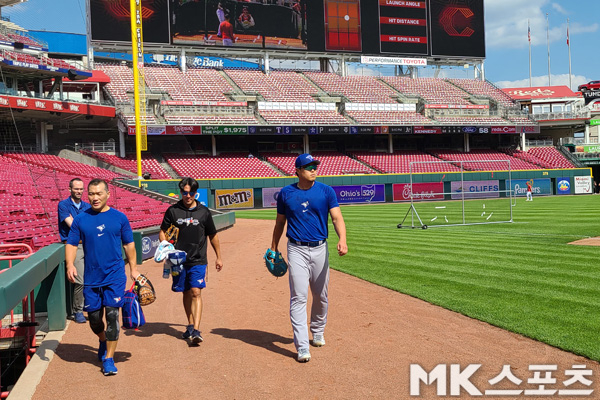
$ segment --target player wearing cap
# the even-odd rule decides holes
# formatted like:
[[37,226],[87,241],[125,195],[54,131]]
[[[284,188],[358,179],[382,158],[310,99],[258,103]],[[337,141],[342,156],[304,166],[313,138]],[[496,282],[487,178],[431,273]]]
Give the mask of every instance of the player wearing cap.
[[318,347],[325,345],[324,332],[327,319],[329,270],[327,241],[328,235],[328,214],[331,215],[332,222],[339,239],[337,246],[338,255],[343,256],[348,252],[346,241],[346,230],[343,218],[334,190],[329,186],[316,181],[316,171],[320,161],[316,160],[309,154],[301,154],[295,161],[296,173],[299,182],[286,186],[281,190],[277,199],[277,216],[272,239],[271,250],[276,251],[287,221],[288,255],[290,295],[290,317],[294,334],[294,343],[298,353],[297,360],[301,362],[310,361],[309,340],[306,307],[309,287],[313,297],[310,321],[310,329],[313,335],[313,346]]
[[527,181],[526,183],[527,187],[526,197],[526,201],[533,201],[532,194],[532,185],[531,181]]

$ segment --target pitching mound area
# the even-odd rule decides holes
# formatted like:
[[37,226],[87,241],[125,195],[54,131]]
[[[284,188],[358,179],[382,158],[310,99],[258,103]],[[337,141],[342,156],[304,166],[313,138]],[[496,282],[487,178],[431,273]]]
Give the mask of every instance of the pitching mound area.
[[568,244],[575,245],[594,246],[600,246],[600,237],[593,237],[595,238],[590,238],[582,239],[568,243]]

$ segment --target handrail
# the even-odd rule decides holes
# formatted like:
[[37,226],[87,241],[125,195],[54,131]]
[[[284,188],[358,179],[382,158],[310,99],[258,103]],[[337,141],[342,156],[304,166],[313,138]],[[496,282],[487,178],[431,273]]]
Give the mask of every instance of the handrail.
[[18,264],[18,268],[11,268],[0,275],[0,316],[5,316],[25,297],[42,282],[50,286],[47,299],[48,325],[51,331],[63,330],[66,325],[66,309],[64,249],[64,244],[55,243],[41,249]]

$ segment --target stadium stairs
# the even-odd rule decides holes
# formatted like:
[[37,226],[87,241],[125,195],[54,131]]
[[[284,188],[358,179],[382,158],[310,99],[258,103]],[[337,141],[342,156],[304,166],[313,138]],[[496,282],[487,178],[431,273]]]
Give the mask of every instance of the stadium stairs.
[[162,154],[153,154],[153,155],[157,160],[163,169],[174,179],[178,179],[180,178],[178,174],[175,171],[165,160],[162,156]]
[[105,169],[122,175],[131,176],[136,176],[132,172],[115,166],[88,155],[87,155],[67,149],[64,149],[59,152],[58,156],[66,159],[88,165]]
[[316,83],[311,80],[305,75],[301,73],[300,74],[300,75],[309,85],[317,90],[317,92],[316,99],[322,102],[333,102],[328,94],[316,84]]
[[416,94],[410,94],[401,92],[396,88],[388,82],[382,79],[377,79],[384,85],[396,92],[395,98],[401,103],[408,104],[419,104],[419,103],[423,104],[427,101]]
[[577,168],[585,168],[586,166],[576,157],[564,146],[562,145],[557,145],[556,147],[565,157],[570,162]]
[[229,97],[234,101],[248,101],[243,91],[237,84],[224,70],[220,70],[219,73],[231,86],[233,88],[234,92],[229,94],[228,97]]
[[373,165],[361,160],[352,153],[350,152],[344,152],[343,154],[350,158],[354,159],[355,160],[359,163],[366,167],[366,168],[371,169],[375,171],[379,174],[383,174],[387,173],[385,172]]
[[342,116],[351,122],[351,124],[359,125],[359,123],[346,112],[345,107],[340,111],[340,112]]
[[150,191],[134,186],[127,184],[121,181],[113,180],[111,183],[112,185],[126,190],[132,193],[138,194],[165,203],[174,204],[179,200],[162,194]]
[[267,158],[259,154],[259,159],[266,165],[274,171],[282,176],[289,176],[287,173],[279,168],[274,164],[268,161]]

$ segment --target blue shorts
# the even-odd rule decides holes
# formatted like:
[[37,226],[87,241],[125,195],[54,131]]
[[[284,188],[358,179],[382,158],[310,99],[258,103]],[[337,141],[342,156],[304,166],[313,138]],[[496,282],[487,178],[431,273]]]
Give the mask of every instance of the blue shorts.
[[192,288],[199,288],[201,289],[207,286],[205,280],[207,264],[203,265],[185,266],[182,270],[179,275],[173,277],[172,291],[177,292],[182,292],[190,290]]
[[121,281],[123,282],[114,283],[110,285],[99,287],[92,287],[84,286],[83,290],[84,302],[83,310],[87,312],[92,312],[100,309],[103,307],[108,307],[121,308],[124,303],[124,297],[126,284],[126,280]]

